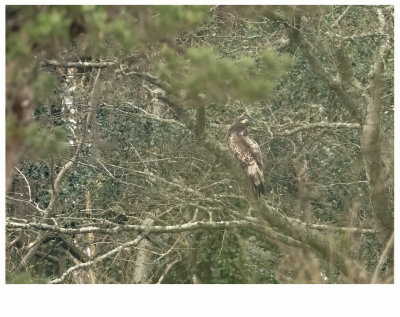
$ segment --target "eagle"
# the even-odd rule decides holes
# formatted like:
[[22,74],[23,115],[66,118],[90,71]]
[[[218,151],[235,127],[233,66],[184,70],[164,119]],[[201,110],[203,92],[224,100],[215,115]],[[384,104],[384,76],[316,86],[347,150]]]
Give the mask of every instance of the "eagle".
[[263,165],[262,154],[259,145],[247,134],[247,126],[249,122],[249,116],[245,113],[238,118],[236,120],[229,130],[229,139],[228,141],[230,150],[239,162],[248,178],[252,184],[256,198],[259,199],[261,194],[265,194],[265,182],[263,172]]

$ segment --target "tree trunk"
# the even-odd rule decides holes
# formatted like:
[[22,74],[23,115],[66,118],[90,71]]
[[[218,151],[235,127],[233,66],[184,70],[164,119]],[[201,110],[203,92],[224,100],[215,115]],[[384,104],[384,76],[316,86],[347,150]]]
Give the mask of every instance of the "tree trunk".
[[362,150],[365,167],[370,190],[370,198],[373,209],[375,213],[376,224],[379,232],[379,236],[382,244],[386,244],[392,233],[394,228],[394,217],[388,193],[387,192],[384,180],[385,174],[383,164],[381,157],[380,138],[380,113],[382,101],[383,78],[384,66],[382,60],[375,65],[373,84],[371,91],[371,98],[367,106],[367,112],[363,126],[362,145]]
[[[150,259],[151,254],[148,250],[150,249],[151,245],[150,241],[143,239],[138,246],[138,252],[136,258],[134,270],[133,275],[133,283],[138,284],[146,283],[148,280],[148,275]],[[150,218],[146,218],[142,224],[149,226],[153,225],[154,221]]]

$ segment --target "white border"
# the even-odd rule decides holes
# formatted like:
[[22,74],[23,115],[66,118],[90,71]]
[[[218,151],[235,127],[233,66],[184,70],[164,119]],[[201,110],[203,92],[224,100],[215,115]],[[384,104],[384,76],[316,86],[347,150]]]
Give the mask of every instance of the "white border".
[[[124,314],[150,316],[208,316],[255,316],[262,315],[297,316],[303,314],[309,316],[360,316],[393,316],[400,311],[398,303],[399,293],[399,261],[398,252],[395,253],[395,285],[184,285],[4,285],[4,247],[5,243],[4,239],[5,211],[0,218],[1,236],[0,274],[1,278],[0,311],[12,316],[69,316],[73,315],[118,316]],[[351,5],[373,5],[378,4],[395,5],[395,105],[399,104],[398,87],[399,62],[396,62],[398,55],[399,28],[398,24],[399,8],[394,1],[331,1],[327,4],[320,1],[251,1],[251,4],[266,4]],[[135,4],[216,4],[216,1],[97,1],[96,4],[108,4],[112,5]],[[1,161],[3,167],[1,171],[2,178],[0,199],[1,211],[5,209],[5,179],[4,175],[5,159],[5,118],[4,114],[0,117],[2,154]],[[2,74],[0,87],[5,105],[5,68],[5,49],[4,26],[5,8],[2,4],[1,11],[2,30],[1,34],[2,56],[1,70]],[[399,161],[398,151],[399,147],[399,113],[395,108],[395,162]],[[399,198],[397,191],[399,180],[399,168],[395,163],[395,211],[398,212]],[[55,1],[7,1],[6,4],[55,4]],[[222,5],[250,4],[243,1],[217,1]],[[81,1],[63,1],[56,4],[82,4]],[[396,252],[398,250],[399,238],[397,233],[395,239]],[[399,228],[399,217],[395,216],[395,228]]]

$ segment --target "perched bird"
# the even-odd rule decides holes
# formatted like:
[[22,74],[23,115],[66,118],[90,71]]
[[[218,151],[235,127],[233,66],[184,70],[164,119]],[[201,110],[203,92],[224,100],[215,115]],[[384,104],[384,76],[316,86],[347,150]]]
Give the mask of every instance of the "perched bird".
[[229,148],[244,170],[246,175],[252,183],[255,196],[259,199],[261,194],[265,193],[262,154],[259,145],[247,134],[247,127],[249,120],[248,115],[245,113],[241,115],[229,129]]

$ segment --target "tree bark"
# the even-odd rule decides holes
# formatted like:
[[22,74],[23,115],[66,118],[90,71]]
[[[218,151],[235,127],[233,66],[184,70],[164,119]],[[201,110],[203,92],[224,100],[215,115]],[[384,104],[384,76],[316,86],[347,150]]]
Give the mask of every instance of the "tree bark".
[[371,96],[370,101],[367,106],[367,111],[363,127],[362,142],[362,150],[364,162],[370,190],[370,194],[371,204],[375,213],[376,224],[379,232],[381,243],[385,244],[392,234],[394,227],[394,217],[392,205],[391,205],[384,181],[385,177],[384,169],[381,157],[380,138],[380,114],[382,102],[383,79],[384,67],[383,61],[379,61],[375,66],[373,78],[373,85],[371,88]]
[[[151,246],[151,242],[146,239],[144,239],[138,243],[138,252],[136,258],[133,275],[133,283],[138,284],[147,283],[148,279],[149,266],[151,253],[148,251]],[[141,225],[148,226],[153,226],[154,220],[150,218],[146,218]]]

